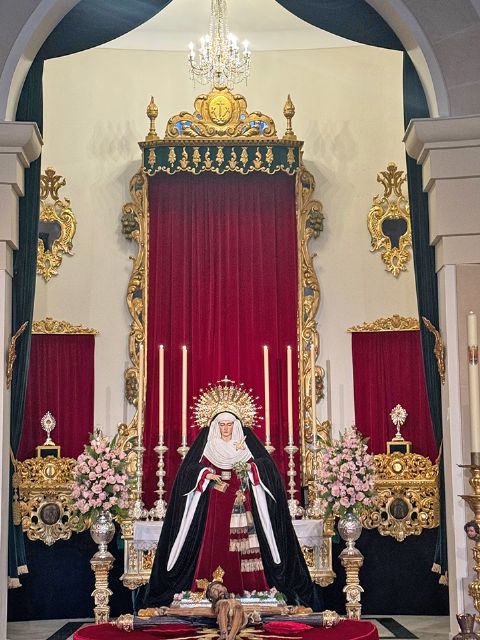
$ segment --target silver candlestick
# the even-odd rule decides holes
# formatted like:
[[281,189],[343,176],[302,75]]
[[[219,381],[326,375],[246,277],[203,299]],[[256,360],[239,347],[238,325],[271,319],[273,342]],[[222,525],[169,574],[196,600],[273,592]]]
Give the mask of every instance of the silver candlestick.
[[177,448],[177,451],[183,459],[184,459],[189,450],[189,448],[186,443],[187,442],[182,442],[181,446]]
[[164,460],[164,456],[168,449],[164,444],[162,438],[154,449],[159,457],[158,466],[156,474],[158,478],[158,487],[156,491],[158,498],[155,503],[153,510],[153,514],[157,519],[163,520],[166,514],[167,504],[163,497],[165,493],[164,484],[164,478],[166,474]]
[[307,507],[307,514],[309,518],[318,519],[323,518],[323,514],[320,485],[318,479],[318,468],[319,470],[318,457],[322,448],[317,440],[313,440],[312,444],[307,447],[312,453],[312,464],[313,486],[314,501]]
[[134,520],[138,520],[147,517],[147,511],[145,508],[142,498],[143,488],[142,490],[143,468],[143,454],[145,450],[143,446],[141,436],[137,435],[137,445],[134,449],[137,455],[136,474],[136,499],[133,506],[130,510],[130,515]]
[[287,474],[289,478],[288,486],[289,484],[288,492],[290,495],[288,502],[288,506],[291,518],[302,517],[304,514],[304,510],[300,505],[298,501],[295,497],[296,490],[295,485],[296,469],[295,471],[294,455],[298,452],[298,448],[291,442],[284,448],[289,457],[288,469]]
[[269,454],[270,456],[275,450],[275,446],[274,448],[272,444],[269,438],[265,443],[265,448]]

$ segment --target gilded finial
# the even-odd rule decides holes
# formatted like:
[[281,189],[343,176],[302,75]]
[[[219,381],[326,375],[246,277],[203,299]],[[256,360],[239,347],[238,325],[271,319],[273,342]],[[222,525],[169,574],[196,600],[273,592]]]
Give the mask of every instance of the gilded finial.
[[145,139],[146,141],[159,140],[159,137],[156,131],[155,125],[155,121],[158,115],[158,108],[154,101],[153,95],[152,97],[146,111],[147,116],[150,120],[150,128],[148,133]]
[[290,94],[288,94],[287,100],[285,104],[283,112],[285,117],[287,121],[287,127],[285,133],[283,137],[285,139],[296,140],[297,138],[293,131],[292,126],[292,119],[295,114],[295,108],[290,96]]

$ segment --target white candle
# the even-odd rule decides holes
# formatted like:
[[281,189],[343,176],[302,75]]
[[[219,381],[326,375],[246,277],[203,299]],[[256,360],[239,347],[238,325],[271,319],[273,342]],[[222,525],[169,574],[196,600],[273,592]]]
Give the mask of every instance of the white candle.
[[187,348],[184,344],[182,347],[182,415],[181,424],[182,442],[182,446],[186,446],[187,440]]
[[265,404],[265,433],[266,445],[270,444],[270,410],[269,387],[269,369],[268,352],[268,348],[266,345],[263,347],[264,361],[264,382]]
[[470,408],[470,421],[471,453],[480,453],[480,401],[479,386],[478,353],[477,322],[477,317],[473,312],[469,312],[467,319],[468,357],[469,400]]
[[159,443],[163,445],[164,431],[164,345],[160,345],[159,348]]
[[288,433],[288,445],[293,444],[293,413],[292,390],[292,350],[291,346],[287,346],[287,405],[288,409],[287,411]]
[[142,441],[143,425],[143,416],[144,384],[144,346],[142,342],[139,347],[139,368],[138,397],[137,410],[138,414],[137,421],[137,431],[139,445]]
[[315,350],[312,342],[310,349],[311,387],[311,406],[312,428],[312,442],[315,446],[316,442],[317,431],[316,418],[316,396],[315,373]]

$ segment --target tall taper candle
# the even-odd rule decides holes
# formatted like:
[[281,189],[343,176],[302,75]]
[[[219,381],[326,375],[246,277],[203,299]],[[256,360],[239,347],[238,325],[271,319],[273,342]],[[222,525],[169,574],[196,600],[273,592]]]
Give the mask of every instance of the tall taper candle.
[[316,443],[317,430],[316,417],[316,394],[315,371],[315,351],[314,346],[312,341],[310,348],[311,388],[311,406],[312,428],[312,444],[315,445]]
[[159,345],[159,443],[163,445],[164,433],[164,345]]
[[290,345],[287,348],[287,411],[288,433],[288,444],[293,444],[293,412],[292,389],[292,349]]
[[182,420],[181,424],[182,440],[182,446],[186,446],[187,440],[187,348],[184,344],[182,347]]
[[471,441],[472,463],[478,465],[480,462],[480,398],[479,387],[478,354],[477,317],[473,312],[469,312],[467,319],[468,359],[469,398],[470,410],[470,431]]
[[269,386],[269,363],[268,348],[266,345],[263,347],[264,361],[264,383],[265,405],[265,440],[266,444],[270,444],[270,409]]
[[140,445],[143,431],[143,412],[144,408],[143,404],[144,396],[144,346],[142,342],[139,347],[139,371],[138,394],[137,413],[138,411],[137,420],[137,428],[138,442]]

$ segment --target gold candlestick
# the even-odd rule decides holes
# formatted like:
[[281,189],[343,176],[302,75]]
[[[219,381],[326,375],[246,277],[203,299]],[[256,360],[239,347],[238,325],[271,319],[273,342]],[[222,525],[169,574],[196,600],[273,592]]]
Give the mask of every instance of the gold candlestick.
[[[459,465],[462,467],[470,469],[471,476],[469,482],[473,490],[473,494],[465,495],[461,496],[467,503],[473,512],[476,524],[480,527],[480,466],[474,465]],[[469,595],[472,597],[474,606],[477,612],[477,622],[480,618],[480,540],[475,540],[475,545],[473,548],[474,570],[476,574],[476,578],[469,584],[468,589]]]

